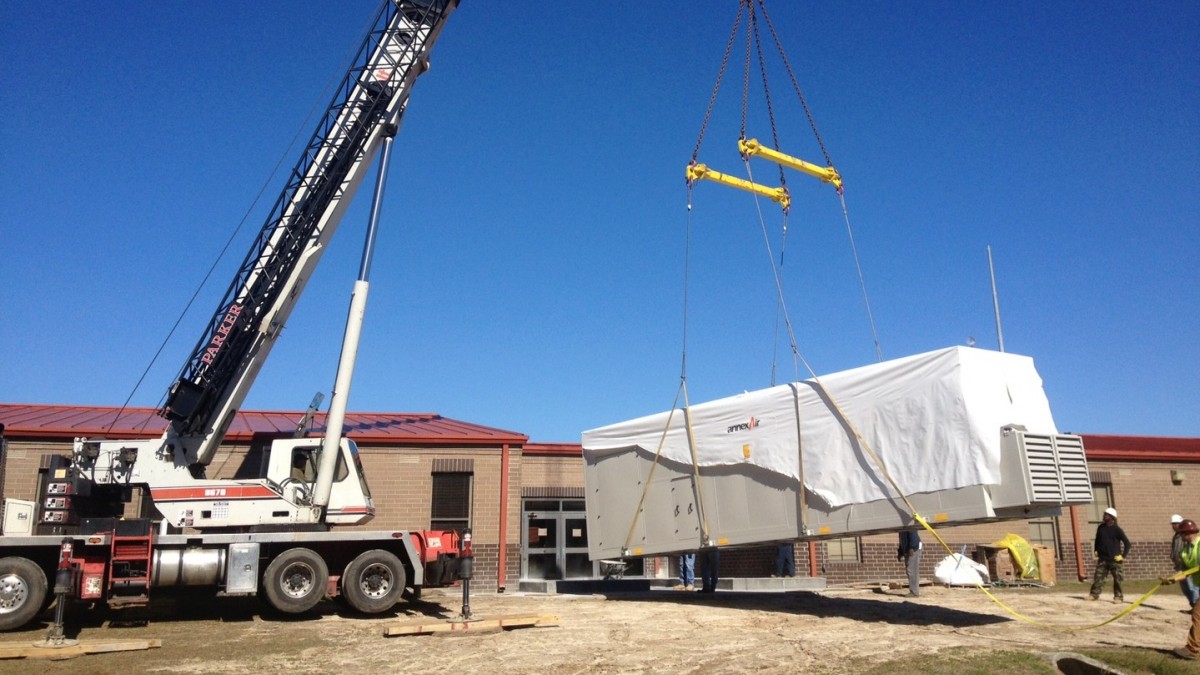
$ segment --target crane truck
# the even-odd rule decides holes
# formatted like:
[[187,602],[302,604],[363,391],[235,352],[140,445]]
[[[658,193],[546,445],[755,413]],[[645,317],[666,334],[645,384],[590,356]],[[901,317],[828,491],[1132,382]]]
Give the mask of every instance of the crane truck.
[[[219,305],[169,391],[159,412],[166,422],[161,438],[132,440],[77,438],[71,456],[52,457],[35,518],[39,529],[28,535],[0,536],[0,631],[26,626],[58,597],[60,609],[68,598],[116,606],[149,604],[152,588],[204,586],[229,596],[260,594],[278,612],[303,614],[327,596],[340,596],[353,610],[368,614],[390,611],[406,593],[470,578],[470,536],[458,532],[337,530],[369,521],[376,513],[356,445],[341,433],[365,304],[375,235],[391,145],[417,78],[428,68],[429,52],[458,0],[385,0],[341,84]],[[373,159],[380,160],[361,266],[355,286],[323,437],[282,438],[272,442],[261,479],[208,478],[206,471]],[[124,517],[135,494],[154,508],[149,517]]]

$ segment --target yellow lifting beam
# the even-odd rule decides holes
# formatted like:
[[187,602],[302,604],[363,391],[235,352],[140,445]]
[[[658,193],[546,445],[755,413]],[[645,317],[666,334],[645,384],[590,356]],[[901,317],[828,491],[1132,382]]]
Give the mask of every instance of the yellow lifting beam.
[[774,188],[755,183],[709,169],[706,165],[692,162],[686,168],[686,177],[689,183],[702,179],[707,179],[728,186],[740,189],[762,196],[778,203],[785,212],[790,208],[790,195],[785,187]]
[[810,175],[833,185],[840,194],[843,190],[843,183],[840,175],[834,167],[821,167],[763,146],[757,139],[743,140],[738,141],[739,152],[745,157],[758,156],[786,167],[791,168]]

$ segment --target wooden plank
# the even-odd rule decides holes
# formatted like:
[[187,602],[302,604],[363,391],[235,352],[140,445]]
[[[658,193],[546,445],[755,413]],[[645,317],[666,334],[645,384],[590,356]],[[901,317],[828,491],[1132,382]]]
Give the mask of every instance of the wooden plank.
[[143,650],[162,647],[162,639],[130,639],[128,640],[114,640],[80,641],[76,644],[59,648],[38,647],[31,643],[0,643],[0,659],[35,659],[64,660],[90,654]]
[[413,622],[394,624],[384,628],[384,637],[435,634],[433,633],[470,632],[482,632],[557,625],[560,617],[549,615],[531,615],[453,622],[455,621]]

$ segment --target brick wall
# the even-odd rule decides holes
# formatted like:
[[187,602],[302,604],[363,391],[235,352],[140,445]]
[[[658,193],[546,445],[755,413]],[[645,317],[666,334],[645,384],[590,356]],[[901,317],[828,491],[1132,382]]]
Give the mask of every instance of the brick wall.
[[43,455],[56,454],[67,456],[71,455],[71,444],[59,442],[23,442],[10,439],[7,444],[7,455],[5,462],[3,493],[4,498],[31,500],[36,499],[37,477]]
[[507,504],[505,575],[498,573],[501,529],[501,454],[500,448],[423,448],[359,447],[377,511],[376,518],[357,529],[427,529],[430,525],[433,461],[439,458],[471,459],[473,464],[471,523],[475,555],[473,587],[494,590],[515,585],[520,571],[520,496],[523,461],[519,448],[511,448],[509,454]]
[[[725,577],[767,577],[774,573],[776,548],[773,544],[768,547],[757,547],[722,551],[720,559],[720,576]],[[798,554],[805,546],[801,544],[795,547]]]
[[494,544],[486,544],[474,548],[474,560],[472,588],[492,592],[500,590],[516,589],[520,571],[520,544],[511,544],[507,547],[506,572],[503,585],[498,576],[499,547]]
[[[871,541],[863,540],[860,544],[860,562],[828,561],[825,544],[819,541],[810,543],[816,550],[817,576],[826,578],[828,584],[839,584],[904,578],[905,567],[896,560],[896,546],[894,542]],[[775,573],[776,546],[772,545],[733,550],[721,554],[721,575],[725,577],[766,577]],[[797,542],[794,546],[795,569],[798,577],[810,577],[809,550],[810,542]],[[932,576],[933,567],[943,556],[937,556],[935,560],[931,560],[932,556],[923,556],[921,565],[923,574]]]
[[580,488],[584,487],[583,462],[579,457],[561,457],[532,455],[522,458],[522,470],[520,476],[522,485],[529,487],[576,487]]

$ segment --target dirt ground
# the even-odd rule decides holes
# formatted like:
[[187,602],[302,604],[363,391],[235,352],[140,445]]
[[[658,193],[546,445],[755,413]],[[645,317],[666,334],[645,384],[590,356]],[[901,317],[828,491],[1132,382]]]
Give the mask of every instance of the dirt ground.
[[[560,617],[557,626],[415,637],[382,637],[385,626],[415,619],[451,618],[462,609],[461,592],[456,589],[427,592],[421,602],[401,605],[393,615],[366,619],[343,613],[335,602],[323,603],[318,614],[303,621],[269,614],[253,599],[171,598],[151,609],[77,611],[68,621],[68,635],[85,641],[145,638],[161,638],[163,647],[146,651],[92,655],[66,661],[0,661],[1,673],[232,673],[255,672],[324,673],[400,672],[405,673],[689,673],[776,672],[855,673],[896,658],[958,648],[974,651],[1067,651],[1092,647],[1143,647],[1165,651],[1183,644],[1190,623],[1184,599],[1175,588],[1164,589],[1125,618],[1097,629],[1074,631],[1050,629],[1014,618],[975,588],[925,587],[920,598],[870,587],[847,587],[815,592],[719,592],[708,595],[666,589],[609,596],[474,593],[471,599],[472,614],[483,619],[512,615],[548,614]],[[1125,607],[1105,601],[1087,602],[1079,591],[996,590],[1002,602],[1029,618],[1063,627],[1091,625],[1109,618]],[[27,643],[44,638],[45,625],[1,636],[0,641]]]

